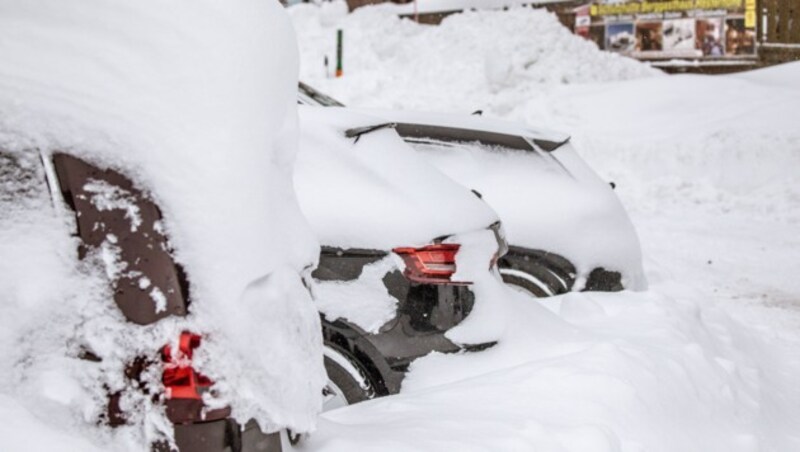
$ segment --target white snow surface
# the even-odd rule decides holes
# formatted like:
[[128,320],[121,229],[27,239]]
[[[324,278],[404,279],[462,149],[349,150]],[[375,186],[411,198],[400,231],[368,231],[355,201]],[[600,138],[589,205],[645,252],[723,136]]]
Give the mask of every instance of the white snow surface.
[[496,209],[505,227],[508,242],[513,245],[556,253],[569,259],[576,268],[578,279],[576,286],[579,291],[592,270],[603,266],[606,270],[622,272],[624,287],[634,290],[647,288],[642,268],[641,252],[636,232],[619,200],[607,183],[601,180],[581,161],[570,144],[564,145],[552,154],[523,152],[504,149],[489,150],[485,146],[460,144],[456,147],[432,144],[414,145],[426,160],[454,179],[479,191],[487,203]]
[[[334,29],[321,26],[315,8],[300,5],[291,10],[300,37],[303,80],[356,107],[422,109],[465,113],[482,107],[486,114],[568,132],[577,151],[605,180],[612,180],[641,237],[649,290],[635,293],[572,293],[539,303],[502,287],[490,286],[499,345],[480,353],[429,356],[415,361],[399,395],[329,412],[303,451],[383,450],[396,451],[500,451],[729,452],[788,452],[800,450],[800,332],[800,280],[795,276],[800,247],[796,232],[800,223],[800,133],[793,113],[800,104],[800,63],[730,76],[659,76],[640,63],[604,55],[585,42],[553,27],[517,27],[524,21],[554,22],[546,13],[525,11],[475,12],[449,18],[438,28],[419,26],[367,7],[338,21],[345,30],[345,77],[325,79],[320,57],[330,52]],[[506,50],[511,69],[505,84],[483,75],[481,50],[491,46]],[[539,76],[532,76],[516,64],[534,55]]]
[[391,129],[384,129],[361,135],[357,142],[344,136],[348,129],[386,123],[382,118],[362,115],[338,108],[324,108],[300,106],[300,144],[294,179],[300,205],[321,244],[335,247],[386,250],[403,246],[424,246],[441,236],[487,228],[497,220],[497,215],[486,203],[427,163]]
[[394,257],[390,255],[377,262],[364,266],[361,274],[358,278],[351,281],[317,281],[313,287],[314,298],[317,309],[331,321],[341,318],[349,321],[369,333],[377,333],[381,326],[395,317],[396,313],[397,299],[390,295],[382,280],[385,274],[398,268]]
[[[158,350],[186,328],[205,336],[194,366],[217,382],[218,399],[206,401],[211,405],[230,405],[237,420],[255,419],[269,432],[288,426],[299,431],[313,430],[325,379],[318,315],[298,274],[317,259],[318,247],[297,206],[291,180],[296,144],[297,50],[291,25],[279,3],[259,0],[215,1],[116,1],[0,0],[0,146],[27,166],[34,178],[20,183],[12,174],[6,191],[17,194],[2,200],[0,243],[0,392],[5,420],[0,427],[0,450],[16,450],[19,424],[28,425],[25,446],[30,449],[75,450],[149,450],[149,441],[172,435],[161,406],[137,390],[127,390],[121,404],[132,412],[128,426],[113,430],[97,426],[98,416],[105,411],[106,394],[129,386],[122,372],[137,354],[158,361]],[[36,151],[67,151],[93,163],[121,171],[158,202],[175,256],[189,275],[192,299],[191,313],[186,319],[169,319],[144,328],[127,323],[112,301],[101,257],[94,254],[79,263],[71,222],[58,219],[43,187]],[[155,365],[143,376],[150,386],[160,387],[160,369]],[[103,358],[100,364],[76,358],[83,348]]]
[[[384,5],[358,8],[353,13],[341,17],[309,4],[299,4],[288,9],[298,32],[301,60],[301,80],[353,107],[393,108],[469,113],[481,109],[504,114],[524,100],[536,101],[542,83],[582,83],[659,76],[660,72],[645,65],[615,54],[600,52],[594,44],[584,40],[578,40],[549,13],[529,8],[513,8],[508,11],[472,11],[447,17],[440,26],[419,25],[408,19],[400,19]],[[343,66],[345,77],[338,79],[329,78],[336,65],[336,28],[342,28],[344,37]],[[324,59],[327,55],[330,64],[329,75],[325,72]]]

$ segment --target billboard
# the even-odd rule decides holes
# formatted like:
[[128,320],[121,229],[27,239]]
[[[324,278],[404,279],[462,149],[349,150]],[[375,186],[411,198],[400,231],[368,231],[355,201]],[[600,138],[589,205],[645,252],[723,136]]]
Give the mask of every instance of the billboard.
[[671,59],[675,58],[706,59],[736,59],[756,56],[756,12],[755,0],[596,0],[574,10],[576,14],[575,32],[595,42],[602,49],[644,59]]

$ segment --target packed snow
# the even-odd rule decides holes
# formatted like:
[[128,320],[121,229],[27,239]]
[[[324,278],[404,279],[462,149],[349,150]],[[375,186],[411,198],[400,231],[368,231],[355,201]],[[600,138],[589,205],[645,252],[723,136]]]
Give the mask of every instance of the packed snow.
[[[420,109],[468,113],[479,108],[489,115],[568,132],[576,150],[605,179],[617,182],[617,190],[641,237],[649,289],[643,292],[572,293],[540,302],[495,287],[493,316],[500,319],[499,344],[485,352],[454,355],[431,355],[414,362],[400,394],[328,413],[302,450],[481,451],[757,451],[790,452],[800,449],[800,291],[796,270],[800,247],[796,234],[800,217],[800,134],[793,112],[800,103],[800,63],[730,76],[665,76],[640,63],[608,55],[557,26],[552,16],[541,11],[472,12],[447,18],[441,27],[418,25],[379,8],[363,8],[348,16],[324,17],[326,12],[304,4],[290,9],[300,39],[302,80],[354,107]],[[327,78],[321,61],[332,54],[336,27],[345,29],[344,78]]]
[[[230,405],[238,421],[257,420],[265,432],[290,427],[299,432],[313,430],[322,401],[321,392],[325,379],[319,318],[299,274],[316,261],[319,248],[296,203],[291,177],[296,145],[297,50],[290,21],[278,3],[259,0],[215,1],[118,1],[0,0],[0,146],[3,150],[0,237],[0,388],[3,450],[18,450],[20,425],[26,425],[25,448],[36,450],[146,450],[151,441],[173,435],[162,405],[124,377],[125,366],[139,355],[157,362],[159,349],[187,329],[205,336],[195,358],[195,367],[217,382],[218,398],[205,400],[212,406]],[[106,270],[117,271],[113,247],[78,261],[78,242],[70,235],[75,226],[64,206],[51,204],[37,149],[47,158],[52,151],[67,151],[99,166],[119,170],[159,204],[165,219],[154,227],[167,233],[175,256],[190,279],[192,304],[188,318],[168,318],[145,328],[126,322],[112,300]],[[99,209],[124,209],[135,231],[138,217],[125,195],[96,184],[89,187]],[[98,422],[105,412],[109,393],[125,389],[120,406],[129,414],[127,426],[112,429]],[[151,365],[143,376],[145,385],[160,388],[161,369]],[[152,302],[162,303],[164,294],[151,289]],[[88,352],[103,360],[98,362],[78,358]]]

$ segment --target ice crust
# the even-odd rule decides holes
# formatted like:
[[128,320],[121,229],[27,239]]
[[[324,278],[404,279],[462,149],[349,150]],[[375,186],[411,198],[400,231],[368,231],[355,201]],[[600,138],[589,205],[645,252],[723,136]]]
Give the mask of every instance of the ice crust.
[[[209,405],[230,405],[237,420],[256,419],[267,432],[289,427],[299,432],[313,430],[324,384],[319,317],[298,275],[317,260],[318,247],[296,203],[291,177],[296,147],[296,114],[297,52],[292,26],[277,1],[116,1],[0,0],[0,145],[32,169],[33,176],[3,203],[0,243],[0,395],[15,402],[3,405],[3,416],[32,420],[26,446],[37,451],[68,437],[57,450],[88,450],[87,442],[100,450],[149,450],[149,441],[172,434],[161,407],[140,391],[128,390],[121,403],[131,414],[129,425],[115,430],[96,425],[110,393],[128,387],[123,368],[137,355],[158,361],[158,350],[185,329],[202,334],[205,340],[196,357],[196,367],[218,383],[219,397]],[[164,214],[163,228],[191,284],[191,315],[142,328],[125,322],[112,300],[102,257],[94,253],[79,263],[69,220],[62,220],[49,202],[36,151],[66,151],[99,166],[119,170],[156,201]],[[127,209],[123,196],[107,192],[101,206]],[[160,372],[155,365],[142,377],[151,388],[160,386]],[[98,363],[77,359],[86,350],[103,359]],[[142,291],[146,301],[160,303],[159,293]],[[3,439],[17,423],[2,423]],[[136,212],[128,210],[132,228],[136,228]]]

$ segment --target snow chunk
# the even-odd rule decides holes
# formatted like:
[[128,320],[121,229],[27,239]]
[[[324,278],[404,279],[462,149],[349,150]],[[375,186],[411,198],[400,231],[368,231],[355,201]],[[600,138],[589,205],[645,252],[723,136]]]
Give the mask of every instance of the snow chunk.
[[382,281],[384,275],[392,271],[397,271],[396,259],[390,255],[377,262],[364,266],[360,278],[350,281],[318,281],[314,287],[314,292],[317,309],[325,315],[331,321],[341,318],[346,319],[369,333],[377,333],[381,326],[395,317],[396,311],[397,299],[391,296]]
[[154,287],[149,294],[150,298],[154,301],[156,308],[156,313],[159,313],[165,311],[167,306],[167,301],[166,297],[162,291],[158,287]]

